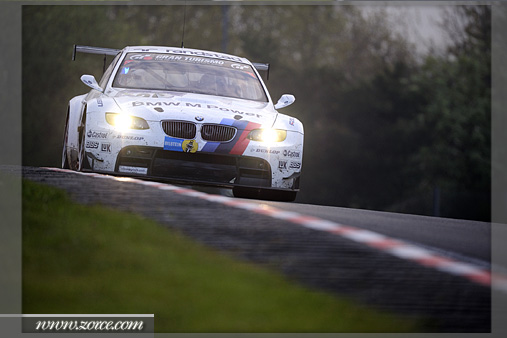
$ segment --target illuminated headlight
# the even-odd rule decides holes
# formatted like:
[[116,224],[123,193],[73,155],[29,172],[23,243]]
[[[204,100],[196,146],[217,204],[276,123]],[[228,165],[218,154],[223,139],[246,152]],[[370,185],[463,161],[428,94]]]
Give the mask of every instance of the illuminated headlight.
[[149,129],[148,123],[144,119],[137,117],[131,116],[126,114],[114,113],[106,113],[106,121],[111,125],[121,130],[128,129]]
[[257,129],[252,131],[248,134],[247,138],[254,141],[264,142],[268,143],[281,142],[285,140],[288,133],[284,130],[274,129]]

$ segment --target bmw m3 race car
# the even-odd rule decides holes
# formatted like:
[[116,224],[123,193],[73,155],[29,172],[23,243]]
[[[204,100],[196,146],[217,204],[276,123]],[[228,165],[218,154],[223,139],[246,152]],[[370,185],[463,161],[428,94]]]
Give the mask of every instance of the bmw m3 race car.
[[284,94],[275,105],[258,71],[269,71],[269,64],[253,63],[244,58],[215,52],[183,48],[141,46],[127,47],[121,50],[82,46],[74,46],[73,60],[78,52],[115,56],[98,83],[93,75],[82,75],[81,81],[92,89],[89,93],[72,98],[69,103],[62,152],[62,167],[76,170],[171,181],[189,184],[202,184],[232,188],[234,196],[289,201],[293,201],[298,191],[302,165],[304,132],[302,122],[276,111],[293,103],[295,96]]

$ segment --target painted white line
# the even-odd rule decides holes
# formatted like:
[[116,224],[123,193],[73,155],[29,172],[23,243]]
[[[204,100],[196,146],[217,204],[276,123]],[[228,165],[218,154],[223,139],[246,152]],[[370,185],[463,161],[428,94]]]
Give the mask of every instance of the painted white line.
[[[337,223],[326,220],[321,219],[315,220],[309,221],[305,223],[305,227],[307,227],[316,230],[325,231],[329,231],[338,229],[341,226],[337,224]],[[275,217],[277,216],[272,216]]]
[[294,212],[278,210],[277,209],[273,209],[274,212],[273,212],[271,216],[275,218],[284,220],[295,219],[301,217],[302,215],[298,213]]
[[192,191],[190,192],[188,191],[183,193],[187,196],[196,197],[201,197],[206,195],[207,194],[202,192],[196,191]]
[[260,208],[258,207],[260,206],[249,203],[235,201],[232,199],[230,200],[224,203],[224,204],[238,208],[247,210],[251,210],[253,211]]
[[387,239],[387,237],[383,235],[371,231],[365,230],[361,230],[356,232],[345,233],[343,236],[356,241],[361,242],[366,242],[364,243],[383,241]]
[[232,198],[225,196],[216,195],[212,195],[208,194],[205,199],[209,201],[215,202],[224,203],[228,201],[232,200]]
[[165,185],[157,187],[162,190],[178,190],[178,187],[168,185]]
[[412,245],[404,245],[384,250],[391,254],[400,258],[403,258],[411,260],[420,259],[424,259],[432,257],[435,257],[430,251],[416,247]]
[[161,183],[149,181],[144,181],[143,185],[152,186],[156,186],[156,187],[161,185]]
[[[319,231],[324,231],[366,245],[370,248],[390,254],[401,259],[408,260],[422,266],[465,278],[473,282],[507,293],[507,277],[502,275],[492,275],[490,271],[474,264],[464,263],[454,259],[445,257],[435,252],[401,240],[389,237],[375,232],[337,223],[327,220],[304,215],[294,212],[286,211],[269,206],[240,200],[224,196],[213,195],[164,183],[160,183],[131,178],[129,182],[175,192],[182,195],[201,198],[213,202],[246,210],[274,218],[284,220],[308,228]],[[71,170],[53,168],[43,168],[55,171],[74,173],[95,177],[107,178],[119,180],[118,177],[100,174],[76,172]]]

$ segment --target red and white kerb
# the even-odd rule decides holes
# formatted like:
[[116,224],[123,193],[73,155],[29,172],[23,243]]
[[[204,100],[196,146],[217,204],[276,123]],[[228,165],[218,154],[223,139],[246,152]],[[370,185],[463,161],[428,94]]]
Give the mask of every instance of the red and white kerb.
[[153,182],[130,178],[126,179],[102,174],[77,172],[70,170],[55,168],[44,168],[56,171],[81,174],[88,176],[127,181],[164,190],[168,190],[182,195],[194,197],[249,211],[290,222],[308,228],[333,234],[365,245],[369,247],[418,264],[427,267],[465,278],[471,281],[500,291],[507,292],[507,276],[493,274],[488,270],[474,264],[462,262],[455,259],[445,257],[428,249],[397,239],[392,238],[378,233],[314,217],[303,215],[299,213],[287,211],[261,204],[239,200],[231,197],[209,194],[168,184]]

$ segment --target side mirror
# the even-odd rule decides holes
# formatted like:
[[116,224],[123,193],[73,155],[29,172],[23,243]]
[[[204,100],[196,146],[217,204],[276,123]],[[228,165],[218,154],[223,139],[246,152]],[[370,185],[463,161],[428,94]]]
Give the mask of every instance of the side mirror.
[[278,101],[274,107],[276,109],[280,109],[288,106],[295,102],[295,98],[293,95],[287,94],[285,94],[281,96],[281,97]]
[[92,75],[82,75],[81,78],[80,78],[83,83],[89,87],[98,91],[103,92],[103,90],[98,84],[94,76]]

